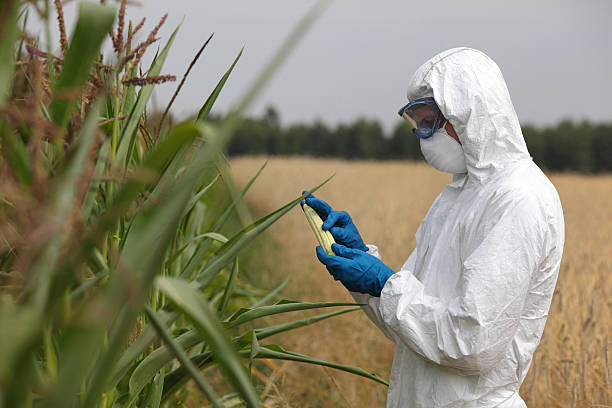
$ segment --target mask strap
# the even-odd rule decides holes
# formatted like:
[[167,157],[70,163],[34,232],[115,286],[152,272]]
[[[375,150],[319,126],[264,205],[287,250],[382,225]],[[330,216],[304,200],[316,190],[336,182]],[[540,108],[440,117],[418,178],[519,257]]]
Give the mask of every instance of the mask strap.
[[445,127],[448,122],[448,119],[446,119],[443,124],[439,127],[439,130],[444,130],[446,133],[446,131]]

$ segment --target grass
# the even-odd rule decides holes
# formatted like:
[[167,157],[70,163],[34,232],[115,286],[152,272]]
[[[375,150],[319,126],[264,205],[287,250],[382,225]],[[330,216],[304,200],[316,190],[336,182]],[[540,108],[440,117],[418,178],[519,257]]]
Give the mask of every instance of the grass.
[[[579,407],[612,406],[612,274],[612,223],[609,200],[612,195],[612,175],[551,174],[550,178],[559,192],[564,210],[566,226],[566,243],[557,286],[543,338],[520,393],[529,407]],[[349,211],[367,242],[379,245],[383,260],[397,271],[415,245],[414,234],[431,203],[450,178],[424,163],[326,160],[276,157],[271,159],[265,172],[245,197],[255,214],[263,213],[315,181],[333,173],[337,174],[317,195],[330,202],[335,208]],[[291,297],[323,301],[351,299],[345,289],[331,278],[315,256],[315,240],[300,209],[296,208],[271,228],[258,251],[266,251],[267,269],[273,281],[292,277],[285,291]],[[388,378],[395,348],[361,312],[322,323],[306,333],[296,332],[282,340],[282,345],[320,358],[354,364]],[[276,380],[282,384],[283,398],[290,407],[331,406],[359,407],[384,405],[387,387],[319,367],[281,365]],[[237,182],[241,183],[266,159],[261,157],[232,158],[231,168]]]

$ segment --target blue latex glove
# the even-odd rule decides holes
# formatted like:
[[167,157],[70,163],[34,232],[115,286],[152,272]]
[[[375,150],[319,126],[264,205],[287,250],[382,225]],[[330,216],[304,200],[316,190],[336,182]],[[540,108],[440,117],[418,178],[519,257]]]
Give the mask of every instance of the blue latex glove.
[[362,293],[366,293],[379,298],[382,289],[387,280],[394,272],[379,259],[358,249],[354,249],[334,243],[331,250],[338,256],[330,256],[319,246],[316,247],[317,256],[320,262],[324,264],[329,272],[335,280],[339,280],[349,291]]
[[358,249],[362,251],[367,251],[368,249],[358,231],[349,214],[345,211],[334,211],[328,203],[312,195],[306,197],[305,202],[316,211],[323,221],[322,229],[330,231],[336,242],[350,248]]

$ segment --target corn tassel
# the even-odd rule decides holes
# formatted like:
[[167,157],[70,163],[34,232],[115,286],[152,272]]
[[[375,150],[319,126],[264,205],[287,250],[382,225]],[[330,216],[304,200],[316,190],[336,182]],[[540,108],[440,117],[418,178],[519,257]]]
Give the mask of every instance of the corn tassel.
[[335,255],[331,248],[331,246],[335,241],[331,233],[331,232],[322,230],[323,221],[316,212],[316,211],[306,204],[304,203],[302,207],[309,224],[315,235],[319,243],[326,253],[333,256]]

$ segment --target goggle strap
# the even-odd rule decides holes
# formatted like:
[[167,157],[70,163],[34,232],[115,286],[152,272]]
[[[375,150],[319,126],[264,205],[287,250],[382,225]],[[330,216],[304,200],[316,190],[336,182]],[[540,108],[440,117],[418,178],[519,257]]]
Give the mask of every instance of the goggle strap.
[[402,117],[409,122],[413,129],[415,129],[418,127],[416,122],[404,111],[403,113],[402,111]]

